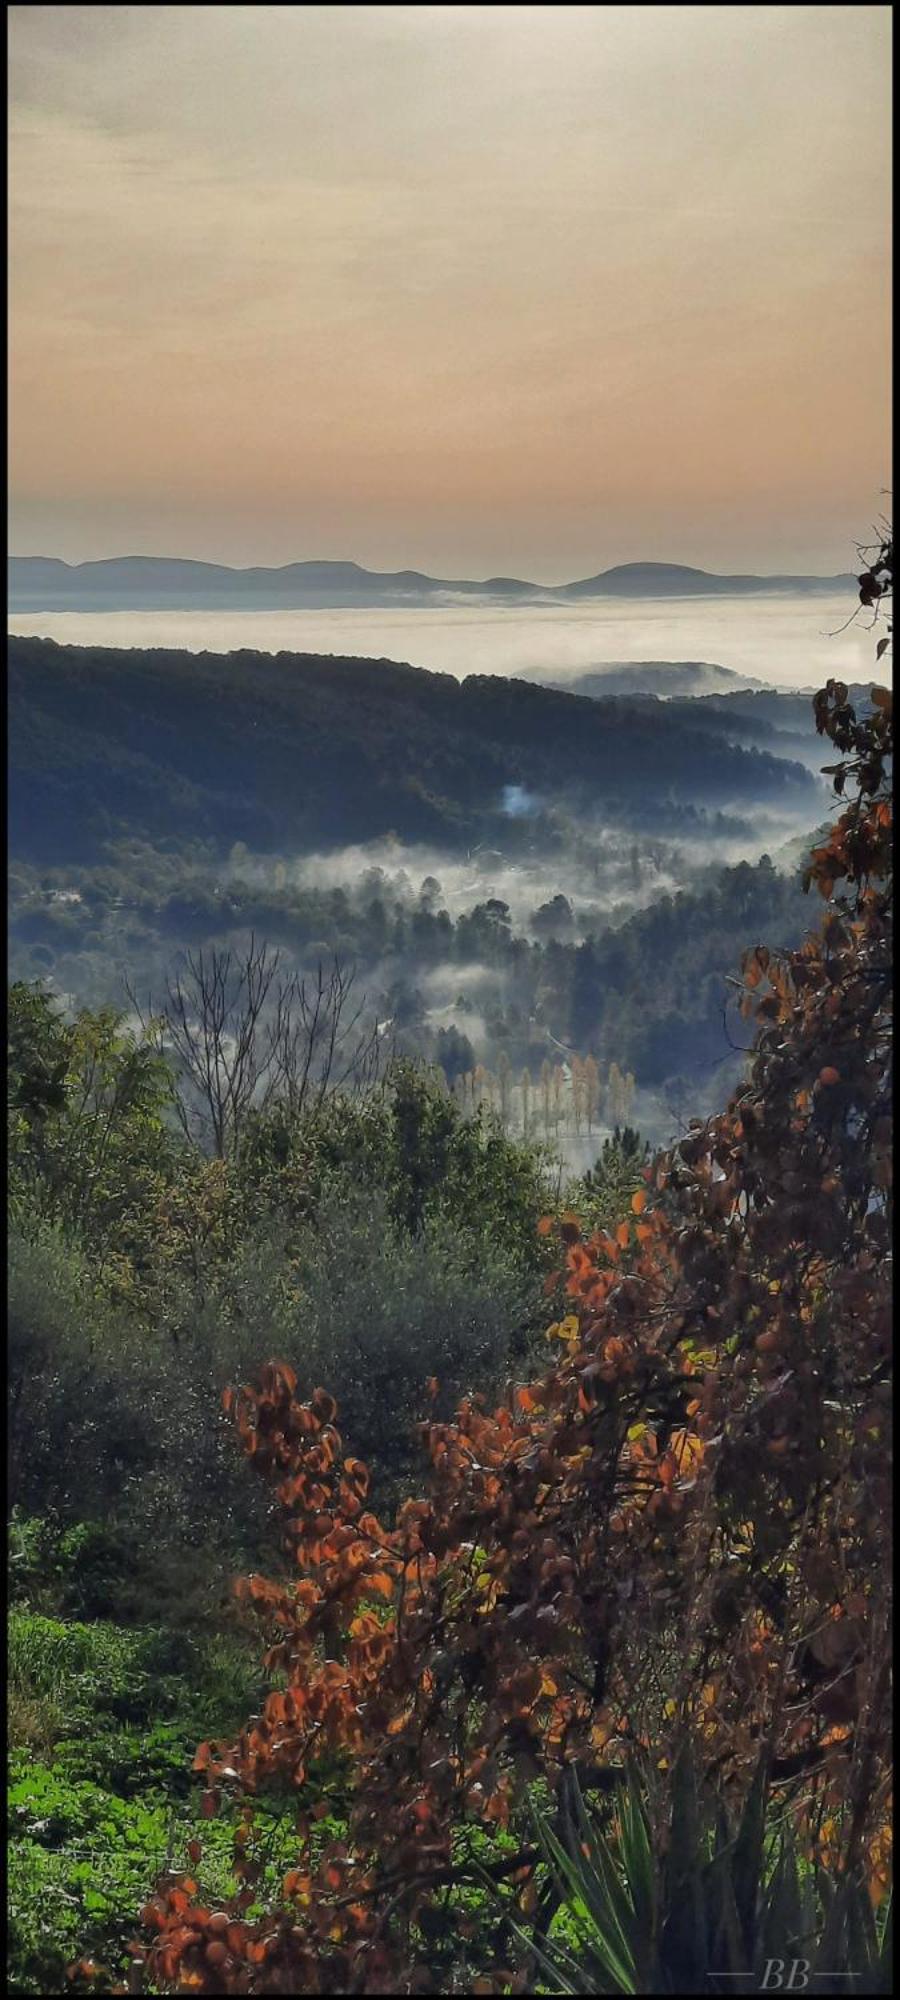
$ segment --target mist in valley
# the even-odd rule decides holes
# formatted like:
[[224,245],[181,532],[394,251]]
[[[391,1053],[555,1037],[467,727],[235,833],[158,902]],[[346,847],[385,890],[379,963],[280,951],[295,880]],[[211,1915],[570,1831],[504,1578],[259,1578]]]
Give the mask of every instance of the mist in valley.
[[[510,781],[494,802],[508,839],[461,853],[393,837],[306,852],[266,853],[236,841],[224,858],[209,844],[121,842],[105,867],[13,870],[12,969],[15,976],[43,976],[69,1006],[122,1004],[126,980],[150,1003],[199,951],[230,952],[236,964],[254,939],[267,941],[285,975],[314,980],[320,964],[352,969],[363,1020],[381,1037],[385,1060],[407,1057],[430,1065],[468,1113],[482,1110],[579,1173],[591,1164],[606,1134],[629,1123],[655,1144],[669,1140],[687,1112],[714,1106],[741,1065],[725,1021],[726,989],[756,911],[762,932],[795,934],[807,914],[796,871],[816,821],[815,795],[778,807],[742,798],[739,810],[654,802],[662,832],[623,824],[577,802]],[[820,816],[829,810],[823,781]]]
[[426,608],[310,610],[22,612],[9,616],[10,633],[51,637],[61,644],[177,648],[195,652],[240,650],[345,655],[403,661],[463,678],[471,673],[553,680],[565,684],[588,671],[645,662],[703,662],[723,667],[740,678],[784,689],[817,687],[833,674],[850,682],[867,678],[871,664],[871,638],[865,618],[848,625],[847,594],[811,596],[781,592],[769,596],[593,601],[589,604],[508,606],[447,601]]
[[[338,759],[328,805],[329,837],[271,847],[271,842],[140,834],[136,825],[102,841],[94,867],[17,865],[13,875],[12,966],[18,976],[43,977],[71,1006],[120,1004],[125,977],[150,999],[201,950],[241,954],[263,939],[287,975],[314,980],[321,964],[352,969],[367,1023],[390,1055],[429,1065],[468,1112],[485,1111],[580,1172],[613,1128],[631,1122],[654,1144],[668,1142],[686,1118],[720,1104],[741,1068],[741,1034],[729,1014],[741,953],[757,939],[793,943],[812,920],[799,875],[814,830],[833,813],[809,691],[831,673],[862,680],[871,643],[866,621],[848,620],[844,597],[773,596],[500,608],[470,603],[393,610],[47,613],[14,616],[11,628],[85,646],[208,648],[247,648],[247,686],[256,686],[253,658],[286,649],[286,687],[313,671],[311,699],[377,700],[380,673],[389,699],[412,704],[394,716],[422,802],[421,821],[448,819],[451,839],[416,838],[407,806],[405,832],[342,840],[358,801]],[[447,710],[441,681],[398,687],[391,661],[408,661],[433,673],[522,680],[589,697],[602,741],[615,746],[600,783],[579,763],[579,731],[574,728],[570,763],[543,752],[540,720],[522,700]],[[474,790],[463,761],[438,766],[419,731],[430,713],[462,727],[490,780]],[[364,796],[402,801],[395,769],[376,764],[365,772]],[[631,764],[662,723],[666,748],[637,783]],[[120,674],[154,672],[153,655],[127,651],[114,656]],[[214,697],[227,663],[205,655],[203,700]],[[371,725],[346,707],[352,745]],[[508,777],[497,782],[509,731]]]

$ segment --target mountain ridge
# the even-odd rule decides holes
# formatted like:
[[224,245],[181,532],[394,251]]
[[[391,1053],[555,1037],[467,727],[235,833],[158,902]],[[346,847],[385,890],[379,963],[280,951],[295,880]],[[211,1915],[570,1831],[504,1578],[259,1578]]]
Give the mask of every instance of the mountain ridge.
[[505,802],[510,785],[589,816],[600,809],[608,822],[693,836],[709,815],[762,804],[789,817],[807,811],[816,792],[802,763],[723,742],[721,723],[699,728],[691,715],[670,715],[664,702],[602,702],[517,679],[472,675],[463,680],[400,662],[313,654],[60,646],[50,639],[13,636],[8,643],[9,837],[11,852],[43,862],[57,853],[94,860],[110,837],[162,840],[177,826],[186,839],[212,840],[224,852],[238,839],[261,851],[315,851],[387,837],[458,852],[482,842],[493,850],[529,833],[510,817]]
[[412,569],[380,573],[346,561],[309,561],[277,566],[234,567],[191,559],[148,556],[113,557],[77,564],[45,556],[8,557],[8,609],[12,613],[44,609],[206,609],[224,606],[258,608],[265,603],[280,608],[338,608],[350,605],[419,604],[461,597],[500,602],[563,604],[599,598],[649,598],[762,594],[781,591],[808,594],[846,589],[857,581],[850,573],[831,576],[720,574],[683,565],[641,561],[617,565],[594,576],[557,585],[539,584],[516,578],[495,576],[481,581],[435,578]]

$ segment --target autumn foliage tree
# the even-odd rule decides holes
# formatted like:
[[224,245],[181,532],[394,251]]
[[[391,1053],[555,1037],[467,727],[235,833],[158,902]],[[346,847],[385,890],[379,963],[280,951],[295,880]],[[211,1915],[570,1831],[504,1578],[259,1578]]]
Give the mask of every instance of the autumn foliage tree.
[[[161,1991],[346,1993],[435,1991],[427,1941],[448,1897],[486,1877],[508,1883],[521,1913],[534,1910],[537,1859],[522,1801],[537,1778],[560,1800],[573,1768],[585,1794],[610,1792],[628,1759],[671,1768],[686,1740],[707,1780],[739,1803],[760,1773],[793,1813],[809,1851],[868,1878],[877,1897],[886,1866],[889,1662],[891,694],[875,687],[864,715],[832,681],[816,699],[817,726],[839,753],[831,774],[844,806],[829,839],[810,856],[808,882],[827,902],[822,921],[796,952],[751,949],[744,960],[742,1006],[755,1035],[746,1077],[729,1106],[648,1167],[619,1224],[585,1235],[576,1215],[544,1219],[545,1234],[557,1238],[567,1309],[550,1329],[548,1370],[491,1408],[472,1396],[449,1422],[424,1427],[428,1488],[384,1523],[368,1507],[369,1474],[339,1433],[335,1403],[324,1390],[300,1404],[291,1369],[275,1361],[226,1401],[251,1464],[275,1486],[290,1563],[281,1581],[252,1576],[239,1587],[266,1629],[273,1690],[235,1743],[200,1746],[210,1815],[230,1789],[245,1802],[235,1847],[240,1893],[227,1909],[205,1898],[200,1850],[187,1877],[167,1877],[143,1915],[142,1961]],[[252,1799],[272,1786],[297,1802],[297,1857],[271,1907],[258,1914]],[[485,1992],[522,1988],[528,1972],[468,1956],[456,1983]],[[323,1845],[312,1810],[327,1773],[335,1773],[346,1837]],[[886,545],[876,580],[890,584],[892,556]]]

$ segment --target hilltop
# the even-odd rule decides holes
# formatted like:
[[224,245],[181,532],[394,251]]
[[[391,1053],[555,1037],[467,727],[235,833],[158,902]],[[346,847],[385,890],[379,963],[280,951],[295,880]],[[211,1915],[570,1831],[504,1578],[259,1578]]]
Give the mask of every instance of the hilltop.
[[856,582],[852,576],[722,575],[681,565],[642,561],[616,566],[585,579],[550,586],[502,576],[483,580],[435,578],[411,569],[382,574],[345,561],[296,562],[282,567],[235,568],[192,560],[134,556],[70,565],[54,557],[9,557],[8,562],[8,600],[11,613],[39,610],[273,608],[414,605],[462,597],[497,603],[562,603],[594,599],[742,595],[782,592],[812,594],[846,589]]
[[[225,847],[239,839],[263,850],[296,851],[394,835],[459,851],[478,841],[507,848],[517,829],[505,804],[510,787],[521,787],[544,809],[565,803],[567,810],[649,831],[702,831],[704,813],[762,805],[804,815],[815,797],[815,782],[799,761],[726,741],[719,719],[645,699],[601,701],[519,680],[472,676],[464,680],[385,660],[244,651],[225,654],[62,646],[40,638],[9,641],[10,840],[13,853],[32,858],[90,858],[111,838],[203,838]],[[520,822],[521,840],[535,821]]]

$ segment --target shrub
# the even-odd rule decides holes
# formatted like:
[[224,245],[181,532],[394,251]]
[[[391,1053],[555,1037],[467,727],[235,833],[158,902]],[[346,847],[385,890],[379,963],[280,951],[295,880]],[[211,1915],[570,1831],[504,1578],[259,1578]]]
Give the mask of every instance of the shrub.
[[[70,1623],[16,1609],[9,1622],[9,1731],[11,1747],[8,1890],[9,1990],[20,1994],[68,1991],[66,1968],[80,1951],[125,1972],[136,1906],[146,1899],[162,1867],[182,1865],[201,1824],[190,1757],[198,1734],[234,1727],[260,1691],[260,1670],[245,1641],[223,1635],[209,1640],[159,1628],[122,1629],[110,1624]],[[205,1830],[205,1881],[220,1898],[234,1892],[230,1825]],[[283,1836],[274,1817],[267,1830],[274,1851]],[[26,1529],[19,1541],[35,1541]]]
[[576,1995],[732,1993],[745,1981],[764,1992],[768,1968],[801,1963],[815,1992],[886,1994],[892,1990],[890,1900],[874,1911],[866,1885],[809,1862],[784,1810],[775,1807],[762,1762],[740,1819],[735,1823],[721,1797],[700,1793],[686,1752],[668,1782],[654,1788],[663,1794],[664,1839],[654,1843],[653,1824],[661,1802],[649,1803],[647,1779],[630,1763],[611,1828],[586,1808],[574,1773],[567,1786],[562,1822],[539,1805],[534,1814],[536,1836],[546,1868],[542,1899],[553,1918],[527,1932],[520,1911],[513,1927],[526,1963],[533,1965],[542,1991]]
[[419,1450],[413,1427],[437,1407],[449,1415],[464,1392],[496,1392],[519,1367],[543,1320],[540,1286],[493,1235],[489,1225],[464,1229],[438,1210],[413,1234],[392,1214],[389,1198],[375,1189],[365,1193],[351,1185],[331,1188],[312,1226],[300,1238],[290,1272],[270,1313],[268,1339],[275,1338],[309,1394],[318,1382],[325,1383],[348,1413],[348,1428],[380,1481],[408,1474]]
[[152,1438],[147,1425],[148,1397],[147,1352],[138,1335],[100,1296],[89,1258],[46,1221],[27,1233],[13,1228],[8,1245],[9,1386],[8,1391],[8,1495],[10,1504],[35,1514],[54,1508],[62,1517],[101,1515],[111,1499],[152,1455]]

